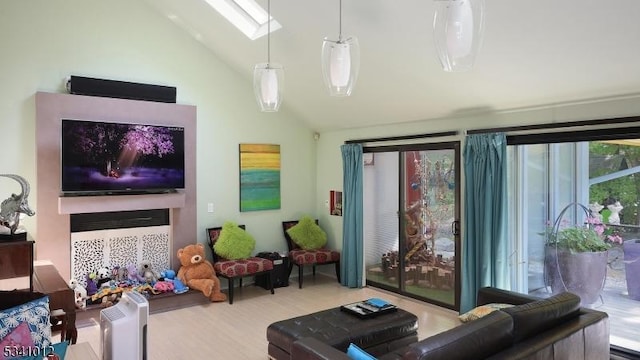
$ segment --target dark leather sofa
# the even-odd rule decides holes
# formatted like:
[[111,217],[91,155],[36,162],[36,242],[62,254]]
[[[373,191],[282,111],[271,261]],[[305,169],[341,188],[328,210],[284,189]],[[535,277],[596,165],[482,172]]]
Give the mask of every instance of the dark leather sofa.
[[[517,306],[496,311],[480,319],[468,322],[449,330],[411,344],[386,354],[376,354],[377,359],[383,360],[398,359],[424,360],[521,359],[559,360],[576,359],[609,359],[609,325],[607,313],[579,307],[580,297],[570,293],[563,293],[544,299],[540,299],[518,293],[492,288],[482,288],[477,295],[478,305],[493,303],[509,303]],[[349,359],[346,354],[314,338],[308,337],[300,339],[293,343],[291,351],[292,358],[297,360],[314,359],[329,359],[334,360]]]

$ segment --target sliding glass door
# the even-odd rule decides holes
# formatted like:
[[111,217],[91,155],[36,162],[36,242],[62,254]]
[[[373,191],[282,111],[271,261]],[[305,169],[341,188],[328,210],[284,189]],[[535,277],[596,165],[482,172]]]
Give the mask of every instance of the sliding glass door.
[[459,295],[459,185],[459,179],[456,168],[459,163],[459,143],[447,143],[400,147],[388,152],[375,152],[372,166],[365,166],[365,257],[367,284],[376,286],[457,310]]
[[[609,313],[610,329],[610,341],[613,346],[635,351],[640,355],[640,341],[637,335],[638,324],[640,320],[640,291],[631,286],[640,274],[640,266],[634,267],[636,263],[640,264],[640,251],[636,254],[630,248],[636,244],[640,250],[640,194],[640,140],[616,140],[590,141],[512,145],[508,146],[508,166],[510,207],[509,212],[509,231],[515,251],[512,256],[512,288],[522,292],[541,297],[547,297],[557,292],[557,288],[574,292],[582,297],[583,305]],[[617,236],[610,239],[604,282],[599,279],[595,294],[590,294],[592,276],[573,279],[574,275],[570,270],[573,263],[568,256],[559,257],[556,252],[545,251],[546,236],[550,225],[559,217],[565,207],[576,202],[591,209],[591,215],[606,224],[607,232],[602,236]],[[579,206],[570,206],[560,219],[560,227],[582,226],[584,222],[584,213]],[[598,265],[592,261],[588,269],[594,269]],[[581,271],[577,275],[586,274],[591,272]],[[617,216],[612,220],[614,211]]]

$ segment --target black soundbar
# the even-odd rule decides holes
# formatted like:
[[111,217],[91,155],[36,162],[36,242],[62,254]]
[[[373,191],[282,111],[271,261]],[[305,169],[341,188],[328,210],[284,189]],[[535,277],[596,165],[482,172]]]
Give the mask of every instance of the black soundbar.
[[67,91],[72,94],[81,95],[118,98],[134,100],[140,100],[170,103],[176,103],[176,87],[138,83],[75,76],[71,76],[67,83]]

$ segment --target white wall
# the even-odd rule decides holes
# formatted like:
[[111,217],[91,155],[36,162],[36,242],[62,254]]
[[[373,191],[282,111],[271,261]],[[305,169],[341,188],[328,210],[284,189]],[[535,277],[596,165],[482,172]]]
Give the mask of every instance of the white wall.
[[[3,0],[0,4],[0,117],[2,159],[0,173],[15,173],[25,176],[35,190],[36,172],[35,126],[35,95],[37,91],[64,92],[64,78],[75,75],[173,86],[177,87],[177,103],[197,106],[197,144],[198,242],[205,242],[205,227],[221,225],[226,219],[244,223],[257,240],[256,251],[283,249],[286,245],[281,228],[281,221],[297,218],[306,213],[313,215],[315,210],[316,167],[316,143],[313,139],[313,131],[284,107],[277,113],[260,113],[254,99],[251,79],[240,76],[184,31],[143,2],[126,0]],[[272,143],[281,145],[281,166],[282,208],[278,210],[239,213],[238,143]],[[2,199],[20,190],[16,182],[0,177],[0,195]],[[47,233],[35,233],[35,216],[23,222],[37,242],[47,241]],[[35,205],[38,194],[32,189],[30,204]],[[208,202],[214,203],[214,213],[207,213]]]

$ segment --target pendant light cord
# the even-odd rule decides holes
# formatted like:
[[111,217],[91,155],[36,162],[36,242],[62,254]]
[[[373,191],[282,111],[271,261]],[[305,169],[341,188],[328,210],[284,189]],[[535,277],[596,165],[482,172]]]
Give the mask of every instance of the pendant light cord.
[[267,24],[268,28],[267,39],[268,45],[268,49],[267,54],[268,52],[267,64],[267,68],[271,67],[270,66],[270,25],[271,21],[270,10],[270,0],[268,0],[267,2],[268,20],[267,18],[268,23]]
[[338,42],[339,44],[342,40],[342,0],[339,0],[339,33]]

